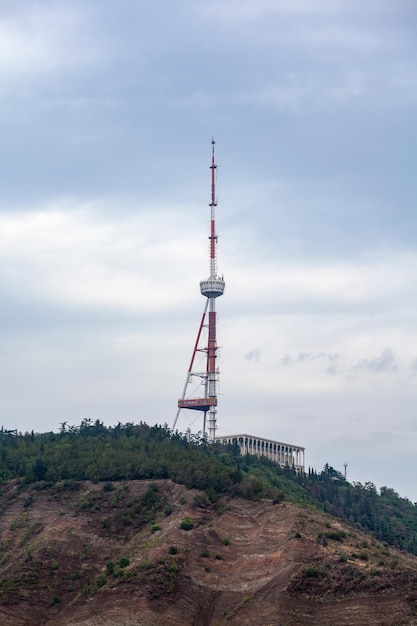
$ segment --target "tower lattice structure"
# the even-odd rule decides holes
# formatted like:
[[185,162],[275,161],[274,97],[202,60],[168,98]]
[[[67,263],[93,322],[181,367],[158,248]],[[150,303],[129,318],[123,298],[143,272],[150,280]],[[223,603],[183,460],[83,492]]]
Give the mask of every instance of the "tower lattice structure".
[[[217,298],[224,293],[225,285],[224,278],[217,273],[217,249],[218,237],[216,231],[215,213],[217,204],[215,185],[216,181],[215,142],[212,138],[211,172],[210,232],[209,239],[210,273],[208,278],[200,282],[200,292],[206,298],[206,302],[188,370],[182,396],[178,401],[178,409],[173,426],[174,430],[181,410],[186,409],[203,412],[203,437],[214,441],[216,433],[217,393],[219,374],[217,363],[218,350],[216,332],[217,324],[215,303]],[[200,371],[195,368],[196,357],[197,353],[204,353],[203,363],[205,367]],[[192,384],[197,379],[201,382],[195,390],[193,395],[189,393]],[[207,338],[203,344],[203,336]]]

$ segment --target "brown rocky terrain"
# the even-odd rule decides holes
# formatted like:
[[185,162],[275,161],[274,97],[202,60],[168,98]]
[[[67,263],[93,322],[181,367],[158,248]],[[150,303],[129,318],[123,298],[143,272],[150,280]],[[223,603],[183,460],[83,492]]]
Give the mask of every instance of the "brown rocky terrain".
[[203,493],[188,490],[169,481],[138,481],[98,484],[64,481],[52,487],[41,483],[24,487],[12,482],[2,486],[0,502],[0,625],[5,626],[37,625],[120,626],[299,625],[373,625],[384,626],[417,625],[417,558],[398,551],[313,509],[304,508],[288,503],[227,499],[212,506]]

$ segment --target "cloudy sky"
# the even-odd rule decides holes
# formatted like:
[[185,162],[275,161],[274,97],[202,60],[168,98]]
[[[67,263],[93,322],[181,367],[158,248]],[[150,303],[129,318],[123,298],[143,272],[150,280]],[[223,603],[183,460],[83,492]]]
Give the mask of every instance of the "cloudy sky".
[[[155,0],[151,3],[134,0],[17,0],[0,3],[0,416],[3,427],[37,431],[58,430],[62,421],[78,425],[83,418],[101,419],[108,425],[123,421],[173,423],[204,304],[197,284],[208,275],[208,246],[211,136],[216,138],[219,252],[219,271],[225,274],[226,290],[218,305],[221,382],[217,434],[246,432],[306,447],[306,464],[320,470],[326,462],[341,470],[346,461],[348,480],[391,486],[402,495],[417,501],[416,185],[417,11],[415,0]],[[181,416],[180,429],[186,429],[188,416]]]

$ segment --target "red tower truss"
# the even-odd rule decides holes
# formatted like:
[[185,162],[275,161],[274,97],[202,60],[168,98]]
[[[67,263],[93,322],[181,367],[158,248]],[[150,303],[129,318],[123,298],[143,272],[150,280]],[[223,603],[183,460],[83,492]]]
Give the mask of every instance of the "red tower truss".
[[[200,290],[202,295],[206,297],[206,302],[193,351],[182,396],[178,402],[178,409],[173,426],[174,430],[179,416],[182,409],[189,409],[203,412],[204,417],[203,426],[203,438],[207,436],[212,442],[215,438],[216,429],[217,397],[217,389],[219,370],[216,362],[218,350],[216,332],[217,325],[215,303],[217,297],[223,295],[225,287],[225,281],[217,273],[217,238],[215,218],[215,210],[217,205],[215,185],[216,179],[215,142],[212,138],[211,177],[211,201],[209,205],[211,214],[209,242],[210,270],[209,278],[200,282]],[[195,369],[196,353],[204,353],[204,369],[199,371]],[[197,377],[200,383],[194,395],[189,393],[192,384]],[[208,337],[203,345],[203,335]]]

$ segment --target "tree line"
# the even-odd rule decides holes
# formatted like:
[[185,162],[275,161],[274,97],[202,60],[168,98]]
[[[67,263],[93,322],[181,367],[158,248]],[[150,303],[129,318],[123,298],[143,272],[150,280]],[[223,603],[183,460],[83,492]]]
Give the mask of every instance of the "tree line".
[[241,456],[237,445],[210,444],[201,437],[173,432],[166,426],[128,423],[107,427],[99,420],[84,419],[78,427],[62,422],[58,432],[39,433],[0,429],[0,481],[18,479],[22,484],[42,481],[52,485],[59,481],[112,481],[154,479],[170,479],[187,487],[206,491],[207,502],[215,503],[222,494],[252,498],[269,498],[278,503],[285,499],[296,503],[313,505],[334,516],[370,533],[378,539],[403,550],[417,554],[417,506],[406,499],[402,498],[391,488],[383,487],[378,491],[373,483],[349,483],[340,472],[326,464],[321,472],[310,468],[305,474],[297,473],[290,467],[280,467],[265,458],[248,455]]

